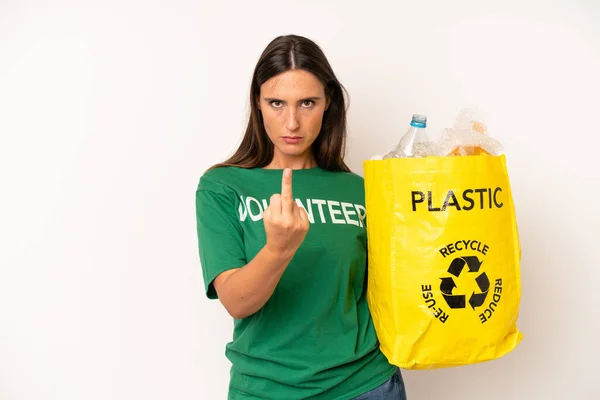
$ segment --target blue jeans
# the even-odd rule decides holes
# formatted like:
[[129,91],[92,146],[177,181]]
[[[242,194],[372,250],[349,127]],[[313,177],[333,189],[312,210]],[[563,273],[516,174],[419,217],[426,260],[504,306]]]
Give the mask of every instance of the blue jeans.
[[407,400],[407,398],[404,383],[399,367],[394,374],[389,380],[372,390],[356,397],[352,400]]

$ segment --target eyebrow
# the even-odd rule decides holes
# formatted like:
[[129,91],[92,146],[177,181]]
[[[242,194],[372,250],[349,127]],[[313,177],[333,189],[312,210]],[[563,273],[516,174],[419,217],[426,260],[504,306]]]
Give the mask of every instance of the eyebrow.
[[[312,101],[320,100],[322,98],[319,96],[312,96],[314,97],[309,97],[299,100],[299,102],[311,100]],[[268,102],[273,101],[277,101],[284,102],[284,103],[286,102],[277,98],[267,97],[265,97],[264,100]]]

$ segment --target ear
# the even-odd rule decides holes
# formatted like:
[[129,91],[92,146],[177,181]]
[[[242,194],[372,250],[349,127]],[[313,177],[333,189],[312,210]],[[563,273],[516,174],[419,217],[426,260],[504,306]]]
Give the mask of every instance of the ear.
[[331,98],[328,96],[327,95],[326,102],[326,103],[324,111],[327,111],[331,102]]
[[255,100],[256,102],[257,108],[260,112],[261,111],[261,107],[260,96],[256,96]]

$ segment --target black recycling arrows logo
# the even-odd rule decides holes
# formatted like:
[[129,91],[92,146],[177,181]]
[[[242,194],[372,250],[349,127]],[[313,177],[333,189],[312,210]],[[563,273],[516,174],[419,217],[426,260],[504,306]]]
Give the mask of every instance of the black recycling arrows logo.
[[[449,307],[453,309],[462,308],[466,308],[466,294],[457,294],[452,292],[457,286],[452,277],[443,277],[441,280],[440,289],[445,300]],[[468,273],[478,273],[482,263],[476,256],[465,256],[455,258],[451,263],[448,269],[449,273],[458,278],[466,265],[468,269]],[[484,271],[475,278],[475,280],[480,292],[473,292],[469,298],[469,304],[474,309],[483,305],[487,295],[490,284],[489,280]]]

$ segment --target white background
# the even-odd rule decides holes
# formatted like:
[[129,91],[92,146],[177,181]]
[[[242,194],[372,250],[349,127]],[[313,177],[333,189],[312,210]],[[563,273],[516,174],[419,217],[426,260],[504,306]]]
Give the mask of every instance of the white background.
[[194,194],[198,179],[207,166],[224,159],[238,145],[247,115],[247,98],[252,68],[266,44],[280,33],[306,34],[321,45],[350,96],[348,163],[361,176],[363,160],[389,149],[405,131],[412,112],[426,113],[432,136],[451,124],[462,106],[473,105],[485,112],[490,133],[505,145],[522,240],[522,303],[519,326],[526,337],[513,353],[489,363],[435,371],[403,371],[410,400],[421,399],[597,399],[600,323],[599,195],[600,1],[533,1],[349,1],[217,2],[185,0],[26,1],[0,0],[0,398],[4,400],[160,400],[225,399],[229,371],[223,348],[231,336],[232,322],[219,303],[204,298],[195,237]]

